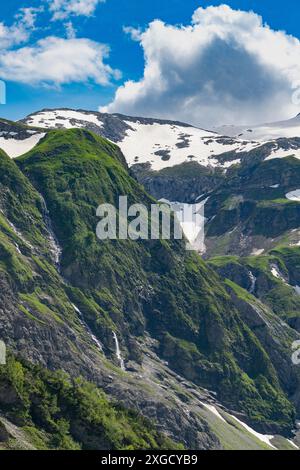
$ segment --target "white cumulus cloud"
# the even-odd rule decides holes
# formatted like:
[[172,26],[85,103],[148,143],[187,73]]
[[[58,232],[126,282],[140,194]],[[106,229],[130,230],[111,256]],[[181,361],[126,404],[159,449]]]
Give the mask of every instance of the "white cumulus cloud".
[[53,19],[56,20],[65,19],[71,16],[91,16],[95,11],[98,5],[105,2],[105,0],[47,0],[49,4],[49,8],[53,15]]
[[31,33],[35,27],[36,16],[40,10],[39,8],[21,8],[15,16],[14,21],[12,24],[8,26],[4,22],[0,22],[0,50],[15,46],[25,42],[29,39]]
[[244,124],[268,121],[288,117],[300,111],[292,100],[293,90],[300,85],[300,40],[281,31],[275,31],[263,22],[262,18],[253,12],[235,10],[226,5],[216,7],[198,8],[194,13],[191,24],[187,26],[173,26],[158,20],[152,22],[144,32],[126,27],[134,40],[139,42],[144,52],[145,64],[143,77],[138,81],[128,81],[117,90],[114,100],[106,107],[99,108],[104,111],[181,120],[202,126],[209,126],[230,123],[239,123]]
[[38,41],[35,45],[10,50],[2,51],[0,58],[0,79],[9,80],[33,85],[42,84],[53,86],[58,86],[73,82],[93,82],[100,85],[108,85],[112,79],[120,79],[120,72],[111,68],[105,61],[109,54],[109,48],[105,45],[84,38],[80,39],[72,38],[67,39],[55,37],[48,37]]

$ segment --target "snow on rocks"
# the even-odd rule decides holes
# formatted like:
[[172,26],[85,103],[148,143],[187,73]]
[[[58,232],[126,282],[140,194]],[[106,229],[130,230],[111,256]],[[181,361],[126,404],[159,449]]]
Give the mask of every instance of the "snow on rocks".
[[274,438],[274,436],[272,435],[265,435],[257,432],[252,428],[245,423],[240,420],[236,417],[232,415],[230,416],[235,420],[251,434],[253,435],[262,442],[268,445],[274,449],[277,450],[276,448],[271,442]]
[[[262,144],[259,143],[225,137],[214,132],[201,129],[183,123],[143,118],[134,118],[127,116],[106,114],[79,110],[56,109],[58,110],[44,110],[27,117],[24,121],[28,125],[47,128],[87,128],[105,137],[110,136],[112,127],[116,130],[109,138],[118,144],[125,156],[129,166],[139,163],[150,163],[153,170],[158,170],[187,162],[195,161],[204,166],[220,167],[225,171],[230,167],[240,163],[239,153],[249,151]],[[219,160],[218,156],[228,152],[235,152],[237,157]]]
[[[272,448],[272,449],[277,450],[277,448],[272,444],[272,440],[273,440],[275,436],[271,435],[265,435],[258,432],[242,421],[235,416],[227,412],[223,414],[226,418],[226,415],[230,416],[230,418],[234,420],[249,433],[265,444],[266,444]],[[212,413],[214,415],[220,419],[223,423],[228,423],[225,418],[221,415],[216,406],[208,404],[201,402],[202,406]]]
[[79,127],[84,127],[84,123],[92,123],[102,128],[103,124],[96,113],[90,112],[83,112],[72,110],[50,110],[48,111],[43,111],[39,113],[31,115],[26,121],[28,125],[39,127],[50,128],[65,128],[67,129]]
[[226,171],[234,165],[240,164],[246,153],[264,146],[265,160],[293,156],[300,159],[300,115],[291,120],[257,126],[225,126],[209,130],[202,129],[186,124],[177,122],[147,118],[138,118],[116,114],[109,114],[92,111],[65,109],[54,109],[41,111],[27,117],[23,122],[29,125],[47,129],[74,128],[85,128],[111,140],[120,147],[129,165],[150,163],[153,170],[157,171],[187,162],[197,162],[203,166],[218,167]]
[[271,274],[276,278],[280,280],[286,284],[287,284],[287,281],[284,276],[280,271],[279,267],[275,264],[273,264],[270,266],[271,270]]
[[279,145],[276,150],[273,150],[270,154],[266,159],[266,160],[270,160],[278,158],[294,157],[298,159],[300,159],[300,148],[298,149],[291,148],[287,150],[282,149]]
[[194,161],[204,166],[216,166],[227,168],[235,164],[240,163],[240,159],[220,163],[216,157],[226,152],[234,151],[238,153],[242,151],[247,151],[253,148],[253,144],[243,142],[220,136],[212,132],[193,127],[182,127],[177,124],[164,124],[160,123],[144,124],[139,122],[133,123],[128,121],[127,123],[133,130],[128,130],[124,139],[118,143],[130,166],[136,163],[146,163],[150,161],[153,170],[159,170],[186,162]]

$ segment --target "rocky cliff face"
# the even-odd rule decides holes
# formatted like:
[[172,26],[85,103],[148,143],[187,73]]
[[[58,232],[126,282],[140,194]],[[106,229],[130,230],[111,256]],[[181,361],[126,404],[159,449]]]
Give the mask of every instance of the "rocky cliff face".
[[224,175],[222,171],[218,169],[204,167],[195,162],[187,162],[187,163],[169,168],[159,171],[155,171],[151,170],[150,164],[138,165],[131,166],[131,172],[136,179],[140,182],[151,195],[158,199],[166,199],[170,201],[179,201],[185,203],[193,203],[200,197],[208,194],[220,185],[224,180]]

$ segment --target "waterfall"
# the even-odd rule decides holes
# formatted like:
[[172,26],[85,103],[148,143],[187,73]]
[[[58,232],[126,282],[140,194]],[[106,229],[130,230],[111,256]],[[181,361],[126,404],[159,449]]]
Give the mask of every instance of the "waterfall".
[[53,262],[54,262],[58,269],[60,267],[60,263],[62,251],[56,236],[53,229],[52,223],[46,203],[42,195],[40,194],[39,193],[41,200],[42,204],[43,216],[44,221],[48,232],[50,245],[50,250],[52,257]]
[[251,282],[251,286],[249,290],[249,293],[253,294],[255,292],[256,284],[257,279],[251,271],[249,271],[249,275]]
[[118,338],[115,332],[113,332],[113,336],[115,341],[116,349],[116,354],[118,361],[119,359],[120,366],[123,371],[126,371],[124,360],[123,360],[120,349],[119,344]]
[[74,309],[78,314],[79,316],[79,320],[81,324],[85,329],[92,340],[96,345],[101,352],[103,352],[103,348],[100,342],[92,332],[90,328],[84,320],[84,318],[82,313],[76,305],[72,304],[72,305]]

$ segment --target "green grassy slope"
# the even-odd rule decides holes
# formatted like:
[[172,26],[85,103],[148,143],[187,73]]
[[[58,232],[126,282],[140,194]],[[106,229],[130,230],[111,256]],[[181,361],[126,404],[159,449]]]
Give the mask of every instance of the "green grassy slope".
[[159,349],[161,356],[167,359],[173,368],[196,383],[217,391],[220,399],[234,408],[244,410],[255,425],[264,427],[273,426],[285,431],[291,428],[294,416],[294,410],[281,386],[277,373],[263,345],[244,322],[219,278],[197,255],[186,252],[182,242],[152,241],[137,242],[129,241],[98,241],[95,234],[97,222],[96,209],[100,203],[115,203],[119,195],[129,195],[129,204],[139,202],[149,205],[152,200],[134,180],[129,177],[122,157],[116,146],[86,131],[81,130],[51,131],[35,149],[17,160],[17,164],[33,185],[45,198],[58,239],[63,248],[62,271],[69,282],[68,295],[77,302],[94,332],[108,349],[112,327],[119,331],[128,358],[137,353],[129,344],[136,335],[141,336],[148,330],[159,340]]

